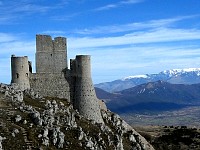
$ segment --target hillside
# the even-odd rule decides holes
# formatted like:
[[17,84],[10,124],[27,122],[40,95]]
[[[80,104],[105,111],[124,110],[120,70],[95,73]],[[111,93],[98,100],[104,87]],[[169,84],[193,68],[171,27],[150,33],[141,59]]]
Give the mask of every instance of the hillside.
[[107,103],[118,96],[118,94],[110,93],[99,88],[95,87],[95,91],[98,98],[103,100]]
[[4,84],[0,84],[0,121],[1,119],[0,127],[0,149],[10,150],[11,149],[49,149],[47,150],[59,149],[80,150],[84,149],[99,150],[104,149],[109,150],[118,149],[122,150],[135,149],[140,149],[144,150],[153,149],[149,143],[141,136],[116,114],[109,111],[103,110],[101,111],[105,124],[99,124],[85,118],[75,111],[70,103],[68,103],[66,99],[61,99],[50,97],[42,97],[37,93],[35,93],[31,90],[27,90],[23,92],[17,89],[14,85],[10,86]]
[[[146,110],[153,111],[160,111],[173,109],[182,108],[187,106],[198,105],[200,104],[200,84],[185,85],[183,84],[172,84],[162,81],[159,81],[155,82],[151,82],[136,86],[136,87],[131,88],[121,91],[116,94],[114,94],[110,95],[109,99],[110,99],[107,103],[108,108],[118,113],[124,113],[138,111],[142,111]],[[97,91],[97,96],[101,99],[101,95]]]
[[[179,125],[185,126],[189,126],[194,127],[192,126],[200,127],[199,124],[200,115],[199,117],[200,109],[200,93],[199,95],[200,88],[200,84],[187,85],[181,84],[172,84],[162,81],[158,81],[156,82],[152,82],[144,84],[125,90],[119,92],[114,94],[110,94],[106,101],[108,108],[117,113],[131,125],[166,125],[170,126],[172,125],[181,126]],[[103,91],[100,93],[97,92],[97,96],[101,99],[101,94]]]
[[178,150],[176,149],[185,150],[199,150],[200,148],[200,130],[197,128],[189,128],[185,126],[134,126],[135,129],[142,135],[154,146],[156,150]]
[[95,85],[95,87],[97,87],[109,92],[115,92],[120,91],[134,87],[138,85],[150,82],[154,82],[160,80],[173,84],[195,84],[200,83],[200,68],[189,68],[187,69],[178,69],[166,70],[161,72],[157,74],[149,74],[132,76],[126,77],[122,79],[117,80],[110,82],[100,83]]

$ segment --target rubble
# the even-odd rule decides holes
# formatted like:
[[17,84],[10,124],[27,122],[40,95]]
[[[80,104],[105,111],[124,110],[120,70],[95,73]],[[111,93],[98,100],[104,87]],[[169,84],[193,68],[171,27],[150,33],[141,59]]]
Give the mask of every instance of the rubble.
[[15,118],[15,122],[18,122],[22,120],[22,117],[19,115],[18,114]]

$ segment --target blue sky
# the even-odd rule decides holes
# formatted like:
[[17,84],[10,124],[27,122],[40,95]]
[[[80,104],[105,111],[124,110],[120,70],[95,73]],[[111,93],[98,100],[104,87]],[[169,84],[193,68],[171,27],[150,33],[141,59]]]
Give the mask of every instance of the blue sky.
[[110,81],[132,75],[151,73],[157,73],[164,70],[180,68],[200,68],[200,0],[50,0],[0,0],[0,82],[10,83],[10,57],[13,53],[18,56],[28,56],[31,61],[35,64],[35,34],[50,34],[52,37],[61,36],[67,37],[68,43],[68,59],[74,58],[76,54],[87,54],[92,55],[92,74],[94,83]]

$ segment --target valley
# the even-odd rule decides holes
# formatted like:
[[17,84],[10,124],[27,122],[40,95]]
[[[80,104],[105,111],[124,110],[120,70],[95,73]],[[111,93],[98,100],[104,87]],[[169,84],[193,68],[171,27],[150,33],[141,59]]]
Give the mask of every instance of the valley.
[[200,115],[199,117],[200,111],[200,106],[193,106],[191,107],[187,107],[182,109],[170,111],[158,112],[157,113],[153,112],[151,113],[149,112],[125,114],[121,114],[120,116],[130,124],[134,126],[138,126],[140,125],[144,126],[153,125],[153,126],[158,125],[175,126],[179,126],[198,127],[199,129],[200,125],[199,123],[200,121]]
[[[196,150],[200,149],[200,92],[200,84],[172,84],[168,82],[162,80],[158,80],[141,84],[121,91],[110,93],[105,91],[101,89],[96,88],[97,95],[100,99],[104,99],[109,109],[117,113],[127,122],[139,133],[148,140],[156,150],[187,150],[191,149]],[[187,78],[188,82],[190,77],[192,82],[194,76],[198,77],[199,73],[187,73],[186,77],[182,76],[183,80],[179,80],[182,78],[179,76],[173,77],[173,72],[167,71],[174,79],[170,81],[183,81]],[[127,82],[131,80],[131,78],[128,78],[122,82],[120,87],[126,87]],[[147,78],[147,76],[138,76],[141,78]],[[132,77],[134,81],[136,77]]]
[[[95,88],[98,99],[103,99],[106,103],[107,107],[112,111],[117,113],[130,124],[134,126],[138,126],[140,125],[144,126],[151,125],[181,126],[196,127],[200,127],[200,115],[199,117],[200,111],[200,77],[199,79],[200,72],[200,68],[191,68],[189,69],[175,69],[161,72],[158,74],[134,76],[127,77],[122,80],[116,80],[112,82],[107,83],[103,83],[100,85],[106,85],[107,87],[111,87],[117,83],[119,87],[126,87],[127,83],[134,83],[134,87],[129,88],[116,92],[110,93],[99,88]],[[164,79],[162,80],[156,80],[157,79]],[[155,79],[156,81],[152,81]]]

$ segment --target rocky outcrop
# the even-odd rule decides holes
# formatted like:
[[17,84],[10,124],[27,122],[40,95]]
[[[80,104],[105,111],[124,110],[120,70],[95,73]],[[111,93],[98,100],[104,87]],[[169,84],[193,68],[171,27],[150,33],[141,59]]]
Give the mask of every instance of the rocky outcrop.
[[[26,145],[27,149],[35,148],[38,149],[48,149],[47,147],[54,149],[79,149],[102,150],[106,149],[110,150],[124,150],[128,149],[141,150],[153,150],[153,147],[140,135],[133,129],[123,120],[121,119],[119,115],[113,113],[105,109],[101,110],[101,115],[103,119],[104,123],[98,123],[93,120],[89,120],[81,115],[75,110],[73,108],[72,104],[68,103],[66,100],[54,98],[41,98],[37,92],[37,94],[30,90],[24,92],[20,91],[15,87],[3,84],[1,84],[0,89],[0,93],[2,96],[0,98],[3,101],[13,108],[13,114],[9,117],[12,119],[8,120],[5,115],[5,119],[2,122],[6,121],[4,128],[9,131],[10,129],[10,133],[2,131],[0,138],[0,149],[12,149],[11,146],[18,146],[18,148],[23,148],[23,145]],[[21,139],[22,145],[16,145],[16,143],[8,144],[12,138]],[[23,99],[17,100],[12,97],[20,93],[23,95]],[[0,108],[0,114],[3,114],[5,110]],[[24,141],[19,137],[24,135]]]

